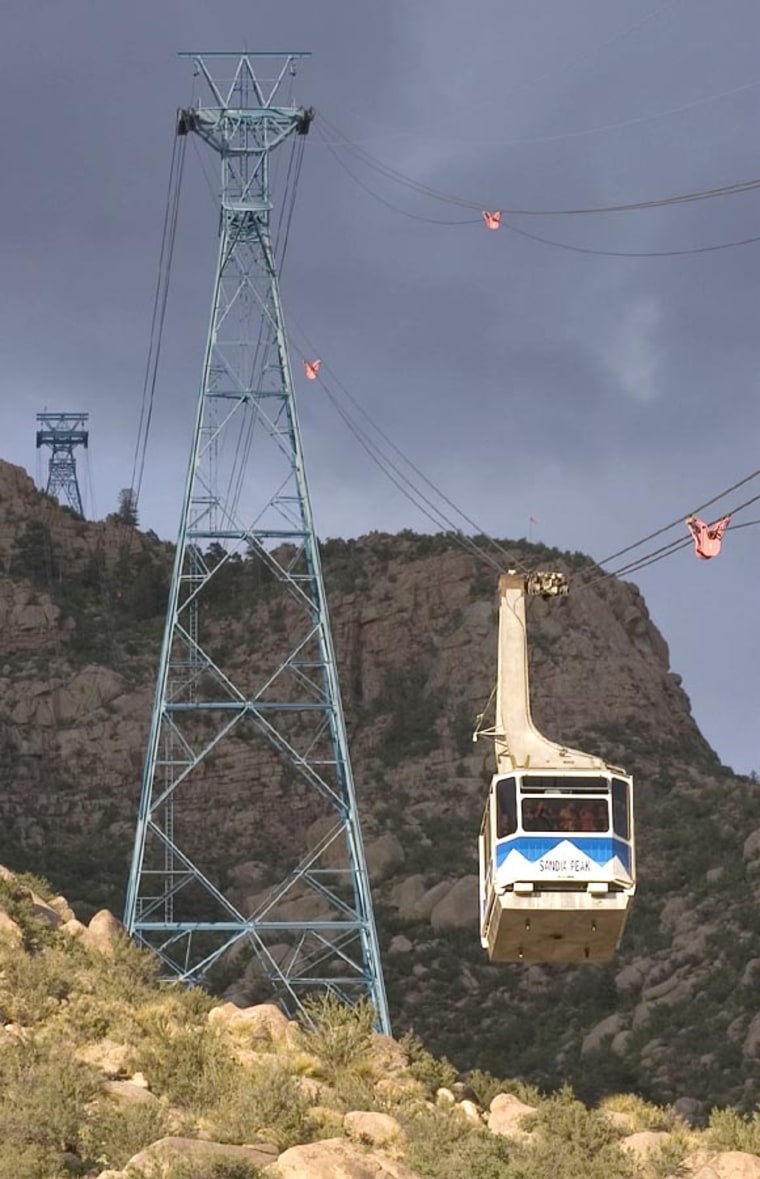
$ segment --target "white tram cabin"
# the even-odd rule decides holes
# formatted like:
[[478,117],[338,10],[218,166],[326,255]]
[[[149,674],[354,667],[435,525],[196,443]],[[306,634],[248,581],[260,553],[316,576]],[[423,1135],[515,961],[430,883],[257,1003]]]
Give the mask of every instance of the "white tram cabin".
[[623,772],[607,766],[603,771],[523,769],[493,777],[479,840],[481,941],[491,960],[572,963],[612,961],[617,948],[635,890],[635,851],[633,821],[632,779]]

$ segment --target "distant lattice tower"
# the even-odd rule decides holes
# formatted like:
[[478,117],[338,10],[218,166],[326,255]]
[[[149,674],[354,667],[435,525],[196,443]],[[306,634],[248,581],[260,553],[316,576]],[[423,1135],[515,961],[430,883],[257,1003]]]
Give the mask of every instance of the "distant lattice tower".
[[310,991],[329,991],[352,1004],[364,998],[374,1004],[380,1029],[389,1031],[388,1012],[318,546],[314,528],[280,298],[278,267],[285,247],[304,142],[313,114],[286,99],[300,54],[190,54],[204,97],[180,113],[174,173],[181,176],[181,155],[189,135],[196,135],[221,159],[220,243],[211,314],[159,667],[125,912],[125,925],[135,938],[158,953],[171,977],[195,982],[220,969],[224,978],[245,973],[248,988],[294,1011]]
[[58,499],[59,503],[71,507],[80,517],[84,514],[76,467],[75,451],[77,447],[88,448],[89,433],[86,427],[89,415],[85,413],[65,413],[43,412],[36,415],[38,426],[36,437],[37,450],[46,445],[51,448],[46,492]]

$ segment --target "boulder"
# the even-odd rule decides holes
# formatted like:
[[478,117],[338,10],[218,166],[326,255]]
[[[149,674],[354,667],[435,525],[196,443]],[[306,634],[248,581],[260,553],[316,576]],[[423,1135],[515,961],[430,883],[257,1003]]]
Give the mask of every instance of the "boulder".
[[371,1037],[371,1052],[372,1062],[377,1074],[387,1077],[405,1073],[409,1063],[407,1053],[401,1044],[392,1037],[375,1031]]
[[751,1020],[744,1039],[742,1047],[742,1053],[745,1058],[754,1058],[760,1055],[760,1011]]
[[373,882],[380,882],[392,875],[403,865],[405,857],[403,848],[397,837],[391,833],[387,833],[365,844],[365,854],[368,872]]
[[760,983],[760,958],[755,957],[748,960],[743,970],[740,981],[740,985],[746,987],[753,987]]
[[684,1095],[676,1099],[673,1105],[673,1109],[676,1115],[689,1125],[693,1127],[701,1125],[704,1120],[704,1103],[699,1100],[689,1096]]
[[649,965],[648,961],[635,961],[623,967],[615,976],[615,986],[618,992],[623,993],[638,988],[646,975],[646,970]]
[[144,1086],[131,1081],[110,1080],[105,1082],[104,1089],[114,1100],[121,1104],[129,1105],[138,1104],[157,1104],[159,1099]]
[[327,815],[317,819],[307,828],[305,839],[308,851],[314,851],[320,847],[324,848],[319,855],[319,868],[340,868],[346,865],[346,843],[342,825],[334,815]]
[[491,1101],[487,1124],[489,1129],[493,1133],[523,1141],[528,1138],[528,1133],[521,1128],[521,1123],[525,1117],[535,1112],[535,1108],[521,1101],[515,1095],[502,1093],[495,1096]]
[[258,1167],[268,1167],[277,1157],[277,1147],[271,1144],[265,1143],[248,1146],[241,1146],[217,1143],[212,1141],[179,1137],[165,1137],[153,1143],[133,1156],[126,1165],[126,1171],[163,1167],[185,1160],[194,1161],[200,1165],[209,1165],[218,1161],[245,1162]]
[[660,926],[664,933],[672,933],[683,922],[684,918],[690,911],[690,901],[684,896],[673,896],[664,903],[660,911]]
[[743,857],[745,861],[750,862],[760,859],[760,828],[757,828],[748,835],[743,844]]
[[[691,993],[691,987],[684,978],[682,970],[677,972],[656,984],[644,988],[642,992],[642,999],[646,1002],[661,1001],[666,1000],[669,1004],[683,998],[687,998]],[[679,998],[674,1000],[674,994]]]
[[123,1077],[127,1071],[126,1063],[132,1051],[129,1045],[106,1038],[102,1040],[82,1046],[76,1053],[78,1059],[98,1070],[103,1075],[110,1078]]
[[403,920],[415,920],[416,907],[426,894],[424,879],[421,875],[415,874],[401,881],[392,888],[388,896],[389,903],[397,909],[399,917]]
[[600,1049],[605,1039],[611,1039],[624,1029],[624,1018],[618,1013],[613,1013],[595,1025],[582,1041],[581,1057]]
[[50,927],[55,929],[59,928],[62,923],[62,918],[59,912],[50,904],[33,891],[29,894],[33,905],[35,917],[46,922]]
[[703,1153],[698,1156],[696,1169],[690,1169],[690,1160],[692,1156],[688,1156],[683,1160],[682,1169],[688,1173],[692,1179],[760,1179],[760,1159],[757,1155],[736,1151],[730,1151],[710,1155],[706,1160]]
[[405,954],[411,952],[413,948],[413,944],[405,935],[398,934],[393,937],[389,945],[388,950],[389,954]]
[[0,907],[0,937],[17,945],[23,941],[23,934],[19,925],[12,919],[4,908]]
[[81,936],[86,934],[87,928],[84,924],[74,917],[74,918],[65,921],[60,927],[61,931],[71,936]]
[[400,1123],[392,1116],[384,1113],[364,1111],[351,1111],[345,1115],[343,1125],[349,1138],[371,1146],[385,1146],[404,1138],[404,1132]]
[[125,934],[124,927],[108,909],[102,909],[93,916],[85,932],[82,936],[85,943],[88,947],[106,955],[112,955],[114,943]]
[[289,1021],[287,1017],[275,1004],[267,1003],[241,1008],[230,1002],[211,1008],[206,1019],[213,1026],[224,1026],[234,1034],[249,1036],[254,1039],[265,1039],[272,1042],[284,1039],[288,1033]]
[[605,1108],[601,1111],[606,1120],[626,1135],[632,1135],[634,1132],[634,1121],[630,1114],[624,1112]]
[[465,1098],[457,1104],[457,1107],[467,1119],[475,1125],[482,1126],[482,1121],[480,1112],[475,1102],[469,1098]]
[[452,1106],[456,1103],[456,1098],[452,1090],[446,1087],[439,1087],[436,1092],[436,1101],[439,1105]]
[[68,903],[67,899],[63,895],[58,895],[49,902],[50,907],[58,914],[62,922],[67,922],[75,919],[75,913]]
[[464,928],[476,928],[478,920],[479,892],[478,876],[470,875],[462,878],[453,885],[447,895],[436,903],[430,914],[431,927],[437,932],[449,929]]
[[[452,890],[453,882],[449,880],[443,880],[425,891],[413,906],[408,919],[420,921],[429,919],[435,906]],[[402,915],[400,908],[398,915]]]
[[658,1153],[670,1141],[672,1136],[668,1132],[647,1130],[631,1134],[620,1141],[620,1146],[635,1156],[638,1160],[643,1161],[649,1155]]
[[333,1138],[292,1147],[279,1156],[276,1162],[266,1167],[264,1173],[268,1179],[419,1179],[418,1175],[402,1164],[376,1151],[367,1151],[360,1146],[341,1138]]
[[627,1053],[631,1038],[631,1032],[628,1030],[622,1030],[615,1035],[612,1040],[610,1046],[610,1051],[615,1055],[622,1058]]

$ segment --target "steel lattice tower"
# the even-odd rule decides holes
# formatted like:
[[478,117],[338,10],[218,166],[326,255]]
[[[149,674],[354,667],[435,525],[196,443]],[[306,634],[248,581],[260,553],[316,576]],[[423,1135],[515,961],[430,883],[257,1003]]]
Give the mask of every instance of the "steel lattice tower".
[[[220,243],[210,322],[161,654],[124,920],[133,937],[156,951],[173,977],[195,982],[236,956],[255,986],[293,1011],[307,993],[327,988],[351,1004],[365,997],[376,1007],[379,1028],[389,1030],[388,1013],[318,547],[312,516],[279,291],[278,248],[283,247],[292,200],[275,179],[294,178],[313,112],[284,103],[300,54],[191,54],[203,98],[179,116],[178,135],[198,135],[221,159]],[[226,854],[232,862],[244,860],[256,894],[244,900],[219,868]]]
[[89,415],[85,413],[66,413],[45,412],[36,414],[38,426],[36,437],[36,449],[46,446],[51,447],[46,490],[47,494],[57,497],[60,504],[71,507],[80,517],[84,515],[76,468],[75,449],[80,446],[88,448],[89,433],[86,427]]

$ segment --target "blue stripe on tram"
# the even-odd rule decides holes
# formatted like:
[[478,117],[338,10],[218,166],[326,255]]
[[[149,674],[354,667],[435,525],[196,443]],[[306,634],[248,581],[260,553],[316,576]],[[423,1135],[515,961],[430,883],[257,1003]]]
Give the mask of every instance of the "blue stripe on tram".
[[530,862],[536,862],[554,850],[562,843],[567,842],[600,866],[605,866],[616,855],[626,871],[630,871],[630,846],[619,838],[578,836],[577,834],[562,833],[561,835],[540,836],[526,835],[517,836],[500,841],[496,848],[496,860],[497,868],[502,866],[511,850],[517,851]]

